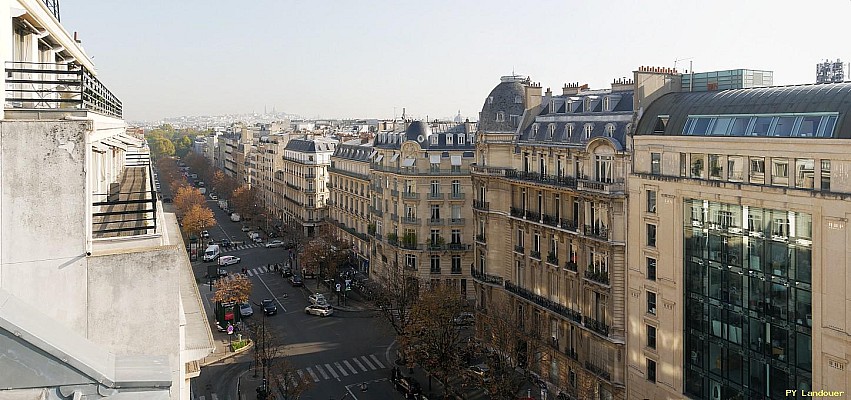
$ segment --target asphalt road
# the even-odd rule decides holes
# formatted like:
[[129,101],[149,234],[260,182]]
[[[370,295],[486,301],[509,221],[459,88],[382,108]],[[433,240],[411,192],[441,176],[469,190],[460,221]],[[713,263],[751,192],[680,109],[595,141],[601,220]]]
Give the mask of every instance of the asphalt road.
[[[209,204],[219,224],[210,230],[211,239],[218,241],[225,238],[235,241],[244,241],[250,246],[238,246],[225,250],[223,254],[239,256],[242,263],[227,267],[234,273],[246,267],[252,286],[251,302],[258,304],[264,299],[273,298],[278,304],[278,315],[265,317],[267,326],[285,345],[289,362],[312,386],[300,399],[365,399],[403,399],[387,382],[393,357],[390,350],[394,335],[380,315],[371,311],[349,312],[337,311],[334,315],[324,318],[305,314],[304,309],[308,304],[308,290],[293,287],[277,273],[270,272],[265,266],[272,263],[283,262],[288,258],[287,250],[253,245],[241,228],[245,222],[231,222],[227,214],[218,208],[217,202],[210,200]],[[237,399],[236,391],[239,384],[243,399],[256,399],[255,390],[261,377],[254,378],[251,370],[253,350],[244,354],[204,368],[192,384],[194,399]],[[197,262],[193,263],[201,294],[208,302],[212,294],[204,277],[208,263]],[[261,308],[255,306],[253,319],[257,322],[264,318]],[[308,280],[307,285],[315,288],[316,280]],[[361,391],[361,383],[367,383],[367,391]]]

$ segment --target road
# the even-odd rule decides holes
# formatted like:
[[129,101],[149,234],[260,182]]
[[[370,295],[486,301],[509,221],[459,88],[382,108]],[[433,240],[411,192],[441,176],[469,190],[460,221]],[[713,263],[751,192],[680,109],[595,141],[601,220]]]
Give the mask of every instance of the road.
[[[294,288],[278,274],[270,271],[265,265],[286,261],[289,252],[281,248],[270,249],[252,243],[241,229],[243,223],[231,222],[227,214],[218,208],[217,203],[211,200],[209,204],[218,222],[218,226],[209,230],[212,240],[246,241],[245,245],[224,249],[223,254],[241,257],[241,263],[227,267],[234,273],[246,268],[253,287],[250,301],[258,304],[264,299],[277,299],[278,315],[265,317],[267,327],[284,342],[289,362],[305,380],[313,385],[300,399],[340,399],[347,395],[346,399],[403,399],[387,381],[393,357],[390,350],[394,335],[377,313],[370,311],[348,312],[337,311],[333,316],[324,318],[305,314],[304,307],[308,305],[308,291],[301,288]],[[252,370],[253,350],[236,357],[202,368],[200,376],[192,381],[194,400],[237,399],[237,384],[244,399],[256,399],[255,389],[261,377],[254,378]],[[209,304],[212,294],[205,277],[208,263],[194,262],[193,266],[202,297]],[[258,322],[264,318],[261,308],[254,306],[255,315],[250,317]],[[360,384],[367,382],[367,390],[362,392]],[[316,282],[311,280],[306,283],[313,288]]]

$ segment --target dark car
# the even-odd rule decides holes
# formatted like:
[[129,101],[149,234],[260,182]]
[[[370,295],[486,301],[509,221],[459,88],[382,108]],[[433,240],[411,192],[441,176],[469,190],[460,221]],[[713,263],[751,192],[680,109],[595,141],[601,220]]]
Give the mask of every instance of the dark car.
[[273,315],[277,314],[277,308],[272,299],[264,299],[261,304],[265,315]]
[[401,377],[394,382],[395,389],[400,392],[404,395],[406,399],[418,399],[422,392],[421,386],[419,384],[416,380],[410,377]]
[[232,246],[232,242],[228,239],[223,239],[222,241],[221,239],[220,245],[223,247],[228,247]]
[[174,200],[170,197],[164,197],[162,201],[164,202],[162,203],[172,203],[173,201]]
[[285,277],[290,277],[294,275],[293,272],[292,268],[288,266],[286,266],[281,269],[281,276],[287,278]]
[[301,277],[296,275],[294,275],[289,278],[290,284],[294,287],[299,287],[304,285],[303,281]]

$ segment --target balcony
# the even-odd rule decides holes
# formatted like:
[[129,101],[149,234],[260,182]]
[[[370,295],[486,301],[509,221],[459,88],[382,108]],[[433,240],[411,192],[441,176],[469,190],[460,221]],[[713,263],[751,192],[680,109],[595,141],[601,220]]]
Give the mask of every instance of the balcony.
[[471,267],[471,274],[472,278],[480,283],[502,286],[504,285],[504,281],[502,277],[481,272]]
[[449,243],[447,246],[450,251],[463,251],[468,250],[472,247],[470,245],[461,243]]
[[444,199],[445,195],[444,193],[428,193],[427,198],[429,200],[440,200]]
[[554,253],[549,253],[547,257],[547,262],[549,263],[557,266],[559,263],[559,261],[557,255]]
[[428,221],[428,225],[431,226],[440,226],[444,225],[445,221],[444,219],[440,218],[430,218]]
[[377,209],[373,207],[370,207],[369,209],[370,213],[379,217],[383,217],[383,211]]
[[566,348],[564,352],[567,357],[574,360],[574,361],[578,361],[578,354],[574,348]]
[[609,240],[608,234],[609,234],[607,227],[603,225],[585,225],[584,230],[584,235],[603,240]]
[[316,189],[314,188],[306,188],[305,190],[304,188],[304,193],[309,194],[314,194],[316,193]]
[[96,193],[92,196],[98,200],[93,202],[92,213],[92,235],[94,239],[117,237],[136,236],[157,233],[157,194],[150,164],[143,165],[125,167],[117,180],[119,190],[109,193]]
[[504,285],[506,290],[518,296],[565,317],[577,323],[581,323],[581,315],[579,312],[544,297],[536,294],[524,288],[518,286],[506,281]]
[[475,240],[480,243],[485,244],[486,242],[486,236],[483,234],[478,234],[475,236]]
[[572,188],[576,188],[577,186],[576,178],[564,176],[542,174],[535,172],[529,172],[513,170],[506,171],[505,177],[509,178],[529,182]]
[[480,166],[474,163],[475,164],[470,164],[470,169],[472,173],[477,174],[483,175],[505,177],[508,171],[515,171],[511,168],[500,167],[496,167]]
[[550,226],[555,227],[557,227],[559,223],[559,219],[553,216],[548,215],[544,213],[541,217],[543,223]]
[[521,254],[525,254],[525,250],[523,246],[519,245],[516,245],[514,249],[514,251]]
[[473,208],[477,210],[484,211],[489,211],[489,202],[488,202],[481,200],[475,200],[474,198],[473,203]]
[[77,110],[88,111],[115,118],[122,119],[122,103],[93,75],[83,67],[71,64],[20,62],[5,62],[6,86],[5,110],[33,111],[52,110],[68,112]]
[[576,232],[577,228],[576,224],[573,220],[562,218],[560,221],[560,228]]
[[578,181],[578,189],[581,190],[609,195],[618,194],[623,194],[624,190],[624,182],[613,182],[611,183],[588,180],[583,179]]
[[401,223],[406,224],[418,224],[420,223],[420,219],[418,218],[407,216],[401,218]]
[[530,252],[530,257],[540,260],[541,259],[541,255],[540,251],[536,251],[534,250]]
[[464,225],[465,223],[465,219],[463,218],[450,218],[449,220],[449,224],[450,226],[455,225]]
[[309,180],[316,179],[316,174],[305,174],[304,177],[304,179]]
[[525,214],[525,210],[522,209],[517,207],[510,207],[510,214],[512,217],[523,218],[524,218]]
[[449,199],[452,200],[461,200],[465,199],[465,193],[450,193],[449,195]]
[[536,222],[541,220],[541,214],[537,212],[526,210],[525,219],[527,220],[536,221]]
[[585,368],[591,372],[597,375],[607,381],[611,381],[611,375],[605,368],[597,366],[589,361],[585,361]]
[[585,278],[587,279],[603,285],[609,285],[609,274],[607,271],[597,270],[585,270]]
[[567,261],[564,268],[575,273],[578,272],[578,267],[577,263],[571,261]]
[[598,333],[603,336],[608,337],[610,332],[609,326],[602,322],[596,320],[588,316],[583,316],[583,323],[585,326],[593,331]]
[[419,193],[414,192],[410,191],[405,191],[402,196],[403,198],[408,199],[419,199],[420,197]]
[[391,189],[390,192],[392,197],[399,197],[399,191],[396,189]]

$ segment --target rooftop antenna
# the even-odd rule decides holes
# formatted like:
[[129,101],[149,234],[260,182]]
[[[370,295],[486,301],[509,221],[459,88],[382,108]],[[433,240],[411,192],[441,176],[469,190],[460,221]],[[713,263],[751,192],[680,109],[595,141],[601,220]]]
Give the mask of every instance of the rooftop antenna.
[[694,57],[689,57],[685,58],[677,59],[674,61],[673,68],[676,69],[677,65],[678,62],[680,61],[693,60]]

